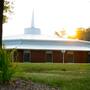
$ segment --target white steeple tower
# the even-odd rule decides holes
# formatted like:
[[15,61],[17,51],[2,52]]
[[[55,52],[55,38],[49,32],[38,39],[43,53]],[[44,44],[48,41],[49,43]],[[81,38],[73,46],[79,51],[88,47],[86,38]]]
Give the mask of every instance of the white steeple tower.
[[35,27],[34,20],[34,10],[33,8],[32,14],[32,18],[31,27],[30,28],[26,28],[25,27],[24,34],[28,34],[37,35],[41,34],[41,33],[40,29]]
[[33,8],[32,17],[31,27],[34,27],[34,10]]

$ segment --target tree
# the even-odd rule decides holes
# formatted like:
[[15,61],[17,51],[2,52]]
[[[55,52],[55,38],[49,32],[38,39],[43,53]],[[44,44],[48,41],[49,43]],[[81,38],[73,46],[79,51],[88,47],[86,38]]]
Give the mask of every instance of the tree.
[[86,36],[86,29],[82,27],[80,27],[76,29],[76,38],[80,39],[81,40],[85,40]]
[[[14,71],[13,66],[11,60],[12,62],[11,56],[12,58],[11,54],[12,56],[12,52],[9,52],[3,48],[2,50],[2,32],[3,30],[2,31],[3,23],[7,21],[5,20],[8,18],[4,18],[8,16],[3,15],[3,13],[8,12],[9,8],[8,7],[10,6],[6,6],[9,4],[7,3],[8,4],[3,4],[5,3],[4,0],[0,0],[0,83],[4,84],[9,83],[10,79],[11,79],[14,72],[12,71]],[[5,21],[3,21],[3,20],[4,20]]]
[[10,2],[6,0],[0,0],[0,48],[2,48],[2,37],[3,29],[2,31],[3,27],[3,23],[7,22],[8,18],[7,13],[12,11],[9,9],[11,9],[10,4]]
[[12,12],[12,8],[13,8],[12,4],[14,4],[10,1],[4,0],[4,6],[3,10],[4,8],[3,15],[3,23],[6,23],[8,20],[8,14]]
[[86,38],[84,38],[88,41],[90,41],[90,28],[87,28],[86,31]]
[[59,31],[55,31],[55,35],[57,35],[57,36],[62,38],[66,35],[66,31],[67,30],[63,29]]
[[67,38],[72,39],[77,39],[76,36],[69,36],[71,35],[67,36]]
[[4,0],[0,0],[0,48],[2,48],[2,30],[3,18],[3,14],[4,4]]

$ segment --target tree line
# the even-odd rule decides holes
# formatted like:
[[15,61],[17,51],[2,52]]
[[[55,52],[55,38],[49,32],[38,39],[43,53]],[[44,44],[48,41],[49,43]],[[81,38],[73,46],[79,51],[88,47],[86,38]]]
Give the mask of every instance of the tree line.
[[55,31],[55,35],[56,35],[61,38],[63,38],[66,34],[67,38],[72,39],[76,39],[83,40],[90,41],[90,28],[79,27],[75,29],[75,33],[77,34],[73,35],[68,35],[65,29],[57,31]]
[[86,28],[80,27],[76,29],[76,35],[73,37],[78,39],[80,40],[83,40],[90,41],[90,28]]

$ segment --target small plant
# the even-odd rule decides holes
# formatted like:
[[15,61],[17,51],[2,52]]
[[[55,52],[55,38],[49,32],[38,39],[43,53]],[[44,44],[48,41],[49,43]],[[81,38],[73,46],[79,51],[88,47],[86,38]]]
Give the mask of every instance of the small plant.
[[64,68],[62,68],[61,71],[66,71],[66,69]]
[[15,69],[14,71],[13,59],[12,61],[12,56],[14,52],[14,50],[11,51],[3,49],[0,49],[0,83],[4,84],[8,84],[12,77],[12,74],[13,76]]

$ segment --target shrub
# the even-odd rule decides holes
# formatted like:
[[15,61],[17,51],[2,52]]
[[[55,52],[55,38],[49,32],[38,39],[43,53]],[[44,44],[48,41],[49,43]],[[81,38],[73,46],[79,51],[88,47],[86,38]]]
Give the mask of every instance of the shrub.
[[4,49],[0,49],[0,83],[4,84],[8,84],[11,79],[13,75],[15,70],[14,71],[13,59],[12,61],[12,56],[14,52],[14,50],[10,51]]

